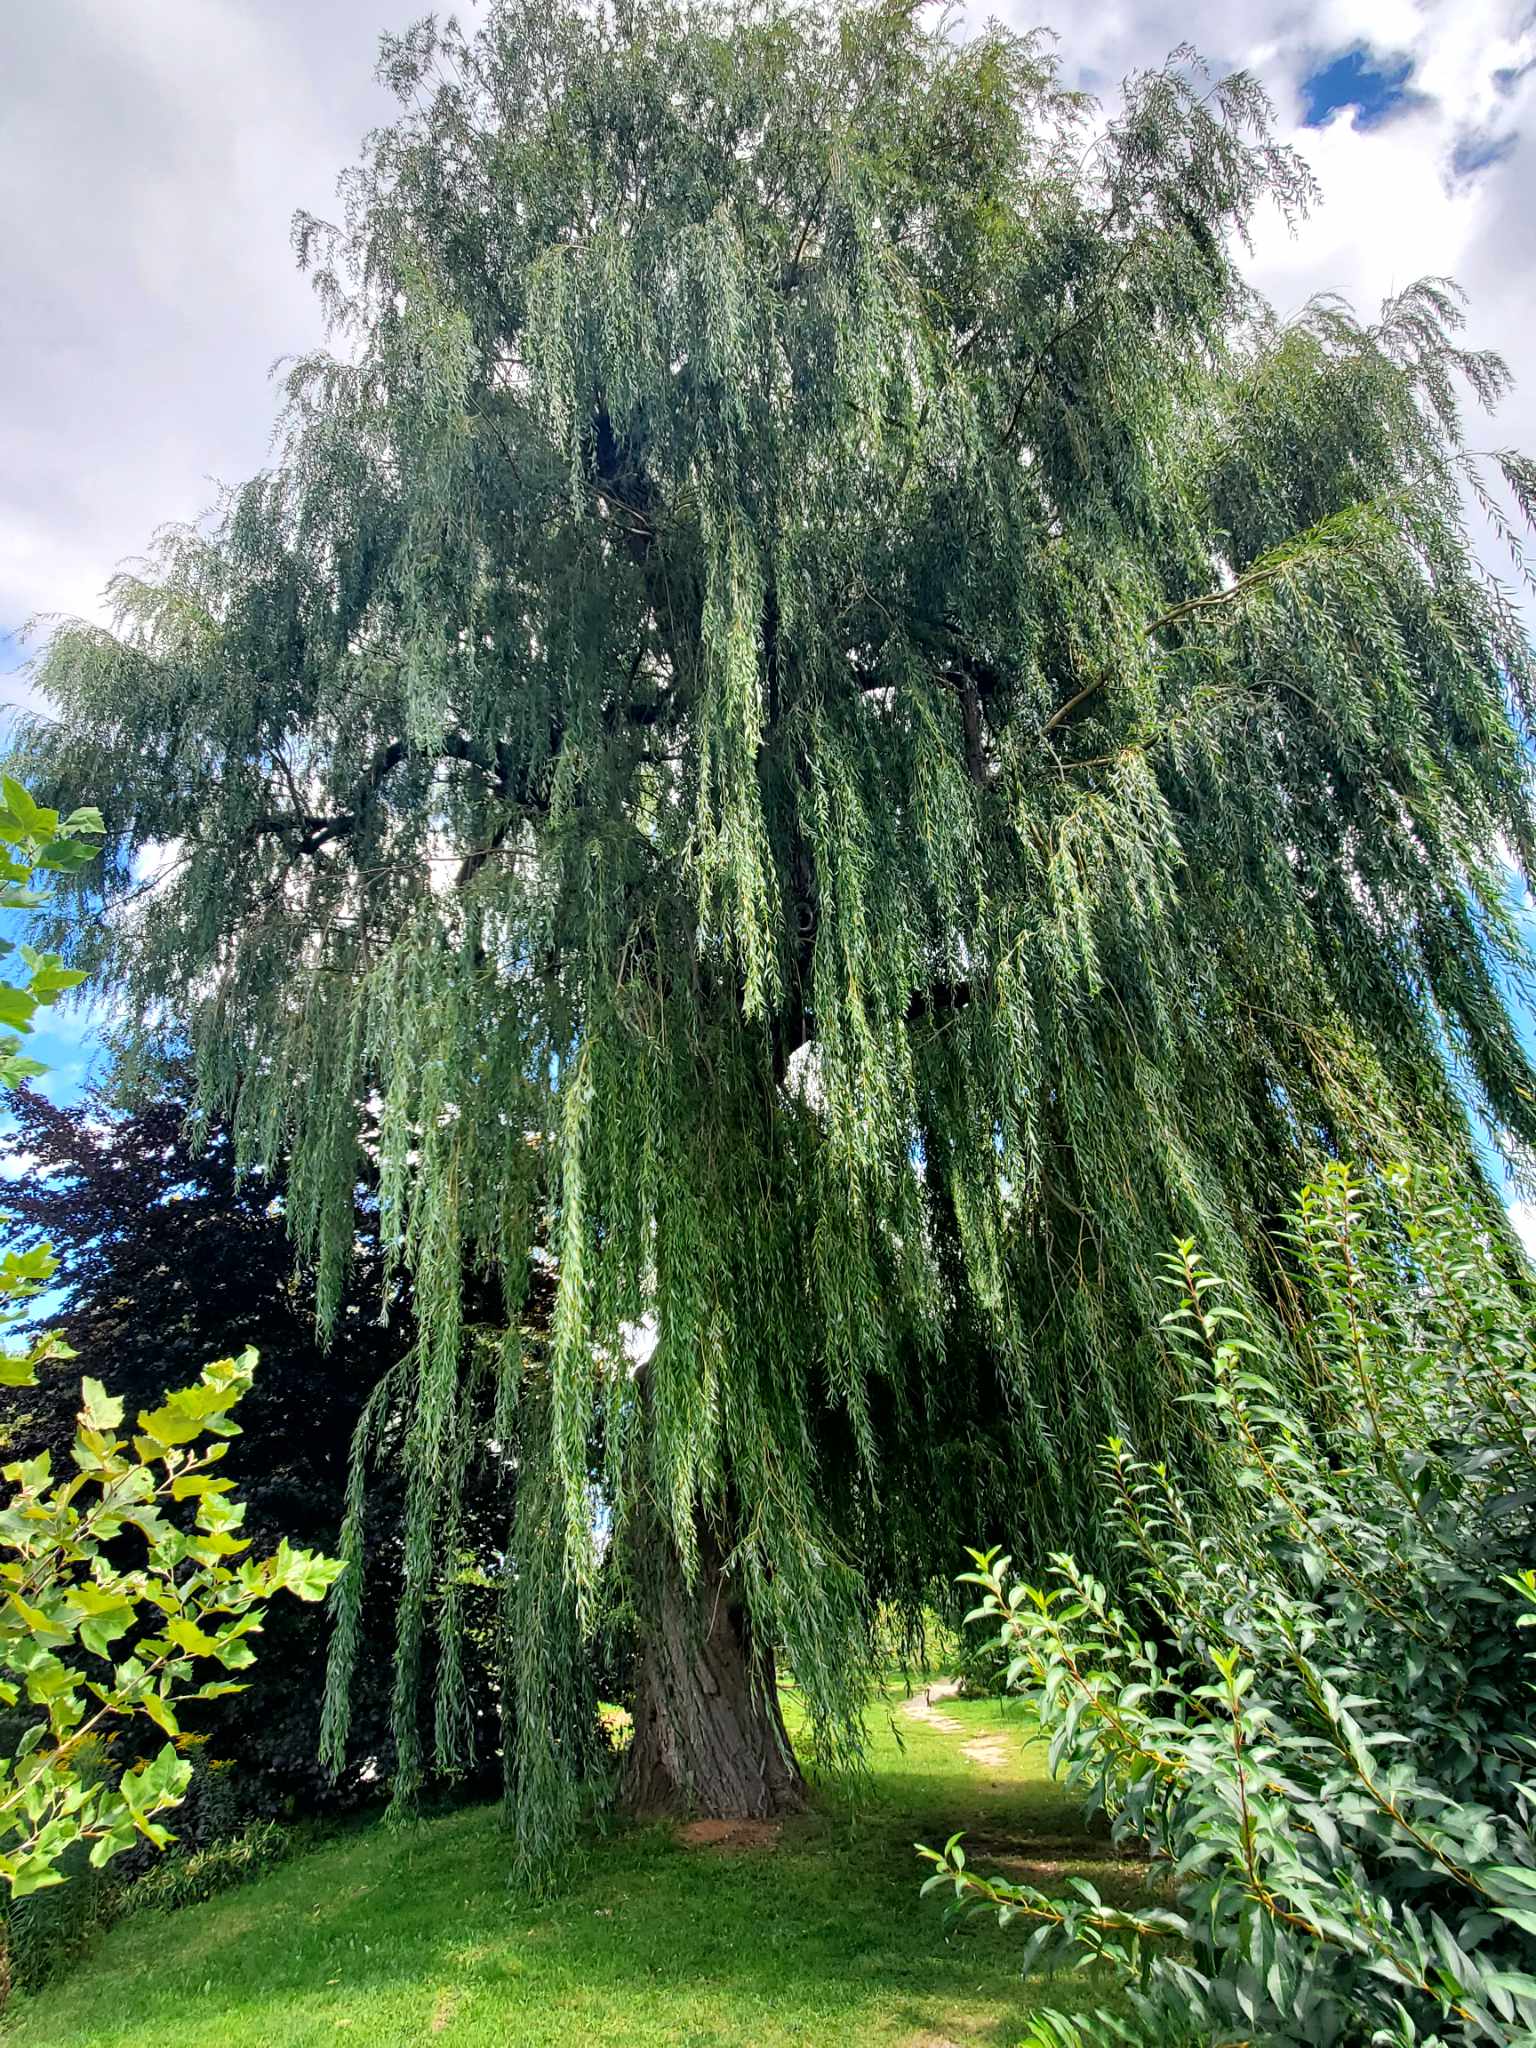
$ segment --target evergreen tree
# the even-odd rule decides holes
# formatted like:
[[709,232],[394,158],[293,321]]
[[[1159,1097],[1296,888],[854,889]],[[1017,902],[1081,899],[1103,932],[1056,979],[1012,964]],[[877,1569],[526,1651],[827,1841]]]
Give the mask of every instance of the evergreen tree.
[[[1318,1154],[1408,1149],[1453,1166],[1486,1201],[1463,1101],[1522,1159],[1536,1131],[1536,1084],[1501,995],[1521,959],[1494,844],[1536,864],[1526,767],[1536,672],[1508,595],[1471,557],[1461,492],[1530,509],[1536,477],[1519,459],[1470,456],[1458,407],[1503,389],[1501,364],[1461,348],[1452,289],[1420,284],[1368,326],[1331,300],[1282,325],[1242,282],[1242,240],[1262,205],[1299,217],[1311,190],[1250,78],[1208,83],[1186,57],[1131,82],[1111,123],[1063,86],[1045,42],[993,28],[966,40],[907,6],[500,2],[475,36],[429,22],[383,51],[404,111],[345,181],[343,219],[297,229],[344,346],[292,365],[277,463],[114,588],[117,629],[60,628],[39,667],[50,714],[21,736],[26,774],[99,797],[111,832],[105,907],[76,942],[137,1016],[186,1018],[204,1102],[228,1113],[243,1158],[291,1157],[287,1207],[333,1324],[353,1243],[354,1187],[376,1163],[386,1256],[411,1274],[419,1340],[359,1428],[355,1503],[387,1417],[402,1418],[408,1497],[395,1661],[401,1797],[421,1776],[416,1697],[431,1672],[440,1750],[464,1720],[455,1604],[439,1582],[477,1462],[505,1487],[508,1787],[522,1855],[542,1863],[570,1829],[592,1751],[583,1645],[604,1531],[645,1626],[626,1794],[639,1810],[779,1811],[802,1796],[774,1694],[775,1656],[791,1660],[819,1762],[856,1765],[877,1601],[909,1614],[979,1529],[1030,1551],[1093,1544],[1093,1447],[1106,1428],[1190,1456],[1179,1368],[1155,1336],[1166,1243],[1194,1231],[1219,1267],[1274,1282],[1286,1196]],[[341,1582],[327,1735],[341,1755],[363,1575]],[[521,1335],[533,1274],[554,1276],[546,1337]]]

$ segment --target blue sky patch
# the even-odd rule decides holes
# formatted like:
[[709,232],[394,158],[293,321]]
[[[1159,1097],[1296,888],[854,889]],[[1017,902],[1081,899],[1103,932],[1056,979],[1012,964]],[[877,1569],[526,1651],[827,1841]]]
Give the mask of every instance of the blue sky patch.
[[1301,82],[1304,124],[1318,127],[1343,108],[1354,108],[1354,125],[1362,130],[1378,126],[1398,113],[1425,102],[1426,96],[1409,88],[1413,60],[1378,55],[1359,45],[1338,54],[1308,74]]
[[1453,174],[1460,178],[1469,177],[1482,170],[1505,160],[1514,152],[1519,136],[1512,131],[1501,134],[1473,131],[1458,139],[1452,152],[1451,165]]

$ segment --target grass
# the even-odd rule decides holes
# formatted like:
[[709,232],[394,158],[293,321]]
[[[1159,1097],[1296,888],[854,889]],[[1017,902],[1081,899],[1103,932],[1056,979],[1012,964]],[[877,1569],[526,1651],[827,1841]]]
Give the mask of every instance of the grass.
[[990,1701],[942,1701],[943,1727],[912,1716],[896,1693],[874,1717],[873,1788],[855,1816],[830,1802],[789,1824],[768,1847],[683,1847],[669,1827],[627,1828],[595,1844],[582,1874],[551,1902],[535,1906],[506,1888],[507,1851],[494,1809],[469,1809],[401,1831],[375,1825],[329,1843],[232,1893],[174,1913],[141,1913],[110,1931],[71,1976],[13,2007],[4,2032],[8,2048],[380,2048],[438,2041],[450,2048],[877,2048],[1010,2048],[1037,2004],[1073,2010],[1103,1999],[1103,1986],[1081,1977],[1029,1983],[1018,1976],[1018,1939],[987,1925],[947,1935],[940,1904],[917,1898],[922,1872],[911,1845],[967,1828],[978,1865],[1007,1858],[1008,1875],[1081,1871],[1111,1893],[1133,1887],[1137,1876],[1082,1833],[1074,1801],[1049,1779],[1019,1710]]

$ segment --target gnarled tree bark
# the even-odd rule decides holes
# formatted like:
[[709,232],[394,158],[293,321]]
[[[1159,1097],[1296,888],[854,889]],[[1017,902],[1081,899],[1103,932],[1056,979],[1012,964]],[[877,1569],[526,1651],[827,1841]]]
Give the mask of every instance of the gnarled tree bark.
[[725,1819],[767,1819],[795,1812],[805,1805],[805,1787],[779,1711],[772,1647],[755,1643],[744,1600],[709,1529],[699,1529],[699,1570],[690,1586],[668,1532],[653,1519],[641,1533],[636,1575],[645,1630],[633,1711],[634,1730],[621,1785],[621,1805],[637,1817],[686,1816]]

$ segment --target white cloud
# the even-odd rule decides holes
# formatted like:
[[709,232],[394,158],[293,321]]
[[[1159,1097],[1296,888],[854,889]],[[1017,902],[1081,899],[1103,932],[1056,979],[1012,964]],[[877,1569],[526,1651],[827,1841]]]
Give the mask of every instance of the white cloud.
[[[94,611],[104,578],[165,520],[194,516],[214,499],[215,479],[237,482],[265,460],[275,406],[265,378],[273,360],[319,339],[320,316],[287,246],[293,209],[328,210],[337,173],[392,104],[370,76],[377,33],[415,18],[422,0],[145,0],[128,9],[117,0],[14,0],[0,11],[0,71],[25,88],[9,94],[0,122],[8,315],[0,330],[0,637],[38,610]],[[1527,328],[1536,277],[1536,152],[1528,143],[1469,178],[1451,174],[1458,140],[1521,131],[1536,112],[1536,41],[1520,0],[1196,0],[1183,6],[1125,1],[1058,14],[1066,72],[1112,101],[1118,79],[1188,39],[1219,69],[1240,63],[1257,71],[1324,184],[1324,203],[1294,241],[1273,219],[1261,224],[1255,276],[1285,312],[1319,289],[1337,289],[1370,312],[1384,295],[1427,271],[1456,274],[1473,292],[1472,338],[1501,348],[1527,377],[1490,437],[1536,445],[1536,368]],[[1301,128],[1301,81],[1352,43],[1411,60],[1420,102],[1380,126],[1362,130],[1345,111],[1318,130]],[[1021,26],[1037,19],[1035,0],[1013,0]]]
[[136,851],[132,866],[133,883],[147,896],[153,896],[161,892],[171,881],[186,859],[185,841],[178,836],[167,840],[150,840]]
[[287,246],[293,209],[329,210],[337,175],[392,104],[371,78],[376,33],[418,15],[416,0],[180,0],[15,1],[0,10],[0,71],[10,83],[0,121],[7,314],[0,333],[0,636],[37,611],[94,612],[105,578],[165,521],[197,516],[215,497],[214,479],[237,482],[266,459],[275,407],[266,379],[273,360],[320,338],[319,312]]
[[[417,16],[422,0],[143,0],[129,9],[116,0],[14,0],[0,11],[0,71],[17,82],[0,117],[7,316],[0,332],[0,641],[34,611],[95,611],[104,579],[165,520],[195,516],[213,500],[216,479],[237,482],[265,460],[275,407],[266,379],[272,360],[320,338],[319,312],[288,251],[288,223],[296,206],[328,210],[337,173],[392,104],[370,76],[377,33]],[[1370,312],[1384,295],[1429,270],[1457,275],[1473,293],[1472,338],[1502,348],[1526,379],[1489,437],[1536,446],[1536,369],[1527,326],[1536,277],[1536,151],[1528,143],[1467,179],[1450,170],[1459,139],[1523,130],[1536,110],[1536,39],[1516,0],[1196,0],[1183,6],[1125,1],[1058,14],[1066,72],[1112,101],[1118,79],[1188,39],[1218,68],[1246,64],[1260,75],[1325,186],[1324,204],[1293,242],[1273,219],[1261,225],[1255,275],[1284,312],[1318,289],[1337,289]],[[1353,43],[1411,60],[1420,104],[1369,130],[1342,112],[1321,129],[1300,128],[1302,79]],[[1037,19],[1035,0],[1014,0],[1021,26]]]

